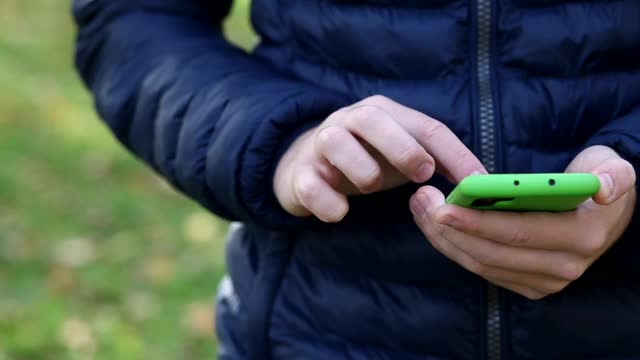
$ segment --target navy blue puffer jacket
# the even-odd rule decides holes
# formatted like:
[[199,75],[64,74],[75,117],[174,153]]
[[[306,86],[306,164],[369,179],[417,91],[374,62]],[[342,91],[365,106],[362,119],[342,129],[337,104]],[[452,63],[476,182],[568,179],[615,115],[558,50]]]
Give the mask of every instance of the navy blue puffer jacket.
[[[290,217],[279,206],[271,189],[274,167],[285,148],[300,133],[339,108],[374,94],[382,94],[443,121],[477,154],[491,172],[560,172],[581,149],[594,144],[610,145],[637,168],[640,163],[640,0],[254,0],[252,18],[262,41],[251,55],[233,47],[224,39],[220,27],[231,0],[75,0],[74,11],[78,24],[77,67],[95,97],[97,110],[121,142],[184,193],[218,215],[243,223],[232,227],[227,254],[229,278],[222,283],[217,325],[224,359],[640,359],[640,226],[635,218],[622,239],[579,279],[561,292],[535,302],[488,285],[432,248],[412,221],[407,201],[418,185],[409,185],[382,193],[354,198],[350,215],[339,225],[324,225],[315,220]],[[430,182],[447,192],[452,186],[436,177]]]

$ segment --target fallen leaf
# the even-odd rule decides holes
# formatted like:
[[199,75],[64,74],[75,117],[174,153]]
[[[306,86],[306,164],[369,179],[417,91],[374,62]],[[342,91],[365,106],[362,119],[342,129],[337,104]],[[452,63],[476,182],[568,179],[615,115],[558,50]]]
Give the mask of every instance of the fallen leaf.
[[76,351],[88,352],[93,353],[95,350],[95,342],[92,327],[86,322],[79,319],[68,319],[62,324],[61,335],[61,340],[64,345],[71,350]]
[[72,238],[61,241],[56,244],[52,254],[54,262],[60,265],[66,266],[74,268],[85,265],[93,260],[95,255],[95,249],[93,243],[89,239],[81,237],[76,238]]
[[54,265],[49,270],[47,277],[47,283],[53,291],[60,293],[65,293],[73,287],[74,283],[74,278],[73,273],[68,267],[64,266]]
[[92,321],[92,325],[95,332],[98,338],[108,338],[112,337],[114,332],[116,332],[118,327],[120,326],[121,316],[118,310],[118,308],[113,305],[102,305],[97,307],[96,305],[94,315]]
[[200,301],[189,304],[183,316],[183,324],[188,331],[194,336],[199,337],[215,337],[213,329],[214,328],[213,321],[214,317],[213,304],[205,301]]
[[184,234],[187,240],[193,243],[208,243],[215,240],[218,230],[213,216],[203,211],[199,211],[192,213],[184,220],[183,229]]
[[165,284],[173,279],[175,275],[175,259],[162,255],[157,255],[148,258],[143,265],[143,275],[152,283],[156,285],[161,285]]
[[155,315],[158,311],[159,305],[157,300],[151,293],[139,291],[131,294],[126,298],[125,305],[128,314],[136,321],[144,321],[149,319]]

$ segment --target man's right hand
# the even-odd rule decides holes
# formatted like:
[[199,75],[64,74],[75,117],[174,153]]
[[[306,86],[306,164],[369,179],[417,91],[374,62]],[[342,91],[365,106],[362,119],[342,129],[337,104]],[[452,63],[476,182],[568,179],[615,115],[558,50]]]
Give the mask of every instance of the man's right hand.
[[274,176],[274,189],[277,199],[285,210],[295,216],[314,215],[324,222],[338,222],[347,214],[349,206],[347,196],[371,193],[389,189],[411,182],[421,183],[430,179],[435,170],[456,183],[473,172],[487,173],[478,158],[462,143],[453,132],[442,123],[424,114],[399,104],[385,97],[377,95],[363,100],[351,106],[340,109],[331,115],[317,127],[306,132],[293,142],[279,162]]

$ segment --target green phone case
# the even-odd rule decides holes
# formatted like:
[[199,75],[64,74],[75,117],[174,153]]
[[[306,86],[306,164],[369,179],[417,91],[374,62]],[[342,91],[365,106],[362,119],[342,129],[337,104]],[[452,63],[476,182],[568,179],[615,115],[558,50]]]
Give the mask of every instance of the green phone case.
[[467,207],[488,210],[530,211],[568,211],[573,210],[580,204],[596,193],[600,186],[598,177],[589,173],[539,173],[535,174],[506,174],[474,175],[464,178],[448,196],[445,202]]

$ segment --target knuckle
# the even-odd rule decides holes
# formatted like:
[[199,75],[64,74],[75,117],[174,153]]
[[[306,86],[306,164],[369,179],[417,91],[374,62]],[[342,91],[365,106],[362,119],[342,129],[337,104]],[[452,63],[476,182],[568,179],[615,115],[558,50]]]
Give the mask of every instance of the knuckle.
[[352,107],[350,106],[346,106],[348,107],[344,107],[337,110],[330,115],[330,117],[335,117],[342,118],[346,116],[350,111]]
[[344,107],[337,110],[332,113],[327,117],[323,123],[323,124],[330,125],[341,123],[345,123],[344,122],[353,106],[347,106],[349,107]]
[[468,270],[482,277],[488,277],[490,274],[490,269],[485,265],[479,262],[475,261],[471,261],[468,265]]
[[391,101],[388,97],[379,94],[375,94],[375,95],[370,96],[363,100],[363,104],[383,105]]
[[509,245],[518,246],[523,246],[530,242],[529,241],[528,235],[527,233],[523,231],[518,229],[519,230],[515,230],[509,235],[508,240]]
[[445,223],[450,221],[455,218],[455,211],[452,207],[447,204],[445,204],[437,211],[441,214],[433,218],[439,223]]
[[460,222],[460,226],[469,232],[478,232],[481,228],[481,222],[479,218],[475,216],[470,215],[468,216],[457,216],[456,219]]
[[440,235],[438,229],[431,226],[426,222],[424,225],[425,232],[429,241],[435,249],[444,254],[446,254],[446,246],[444,243],[444,241]]
[[480,263],[486,266],[495,266],[497,262],[497,260],[495,256],[491,253],[488,252],[486,253],[477,254],[477,255],[473,257]]
[[464,164],[473,157],[472,153],[466,148],[459,148],[454,151],[455,166],[460,166]]
[[596,153],[600,152],[609,153],[611,152],[611,149],[609,147],[602,145],[593,145],[584,150],[584,153]]
[[550,294],[554,294],[559,292],[563,290],[569,283],[568,281],[547,281],[547,282],[543,284],[542,289],[541,289],[543,293]]
[[635,170],[632,164],[628,161],[624,159],[619,159],[621,162],[621,175],[629,179],[629,183],[633,186],[636,182],[636,175]]
[[429,237],[431,242],[436,249],[442,253],[446,255],[448,252],[449,247],[446,242],[446,241],[442,235],[443,231],[437,226],[433,226],[426,223],[427,230],[427,234]]
[[323,221],[329,223],[335,223],[341,221],[344,217],[346,213],[346,209],[342,206],[336,206],[329,212],[320,219]]
[[629,174],[629,178],[630,176],[632,186],[636,184],[637,180],[637,175],[635,170],[632,164],[625,160],[626,164],[625,169],[626,167],[626,170]]
[[521,295],[530,300],[535,301],[543,299],[547,294],[542,293],[531,289],[527,289],[520,292],[519,292]]
[[518,226],[513,230],[509,236],[508,240],[510,245],[517,246],[525,246],[529,244],[531,240],[530,235],[530,233],[521,227]]
[[370,105],[362,105],[353,108],[349,113],[346,120],[349,126],[356,129],[360,129],[371,125],[373,121],[377,121],[380,117],[381,109],[376,106]]
[[420,126],[421,132],[420,137],[429,143],[434,137],[442,132],[447,127],[443,123],[437,120],[432,119],[424,117],[422,126]]
[[605,237],[598,233],[594,233],[584,237],[579,246],[579,251],[583,256],[591,257],[599,255],[603,248],[605,244]]
[[362,193],[371,193],[376,191],[380,189],[383,178],[382,171],[377,165],[371,172],[360,180],[355,184]]
[[581,277],[585,272],[587,267],[582,263],[578,261],[567,261],[563,266],[559,275],[562,278],[569,281],[574,281]]
[[298,176],[294,183],[294,188],[299,200],[303,205],[307,205],[313,203],[317,198],[320,192],[320,188],[317,182],[311,178],[306,176]]
[[425,152],[423,148],[416,142],[414,142],[401,151],[398,156],[398,161],[400,164],[413,165],[417,165],[422,163],[425,156]]
[[339,141],[339,137],[342,133],[343,129],[336,126],[328,126],[319,130],[316,136],[316,144],[319,150],[324,151],[335,147]]
[[[444,240],[446,237],[446,229],[444,226],[440,226],[436,225],[435,227],[434,225],[434,234],[439,240],[444,241],[446,240]],[[431,217],[431,215],[427,213],[427,215],[425,216]]]
[[427,224],[424,228],[425,232],[426,235],[428,240],[435,249],[442,253],[444,251],[443,250],[439,242],[440,241],[437,237],[433,230],[428,227],[428,225]]

